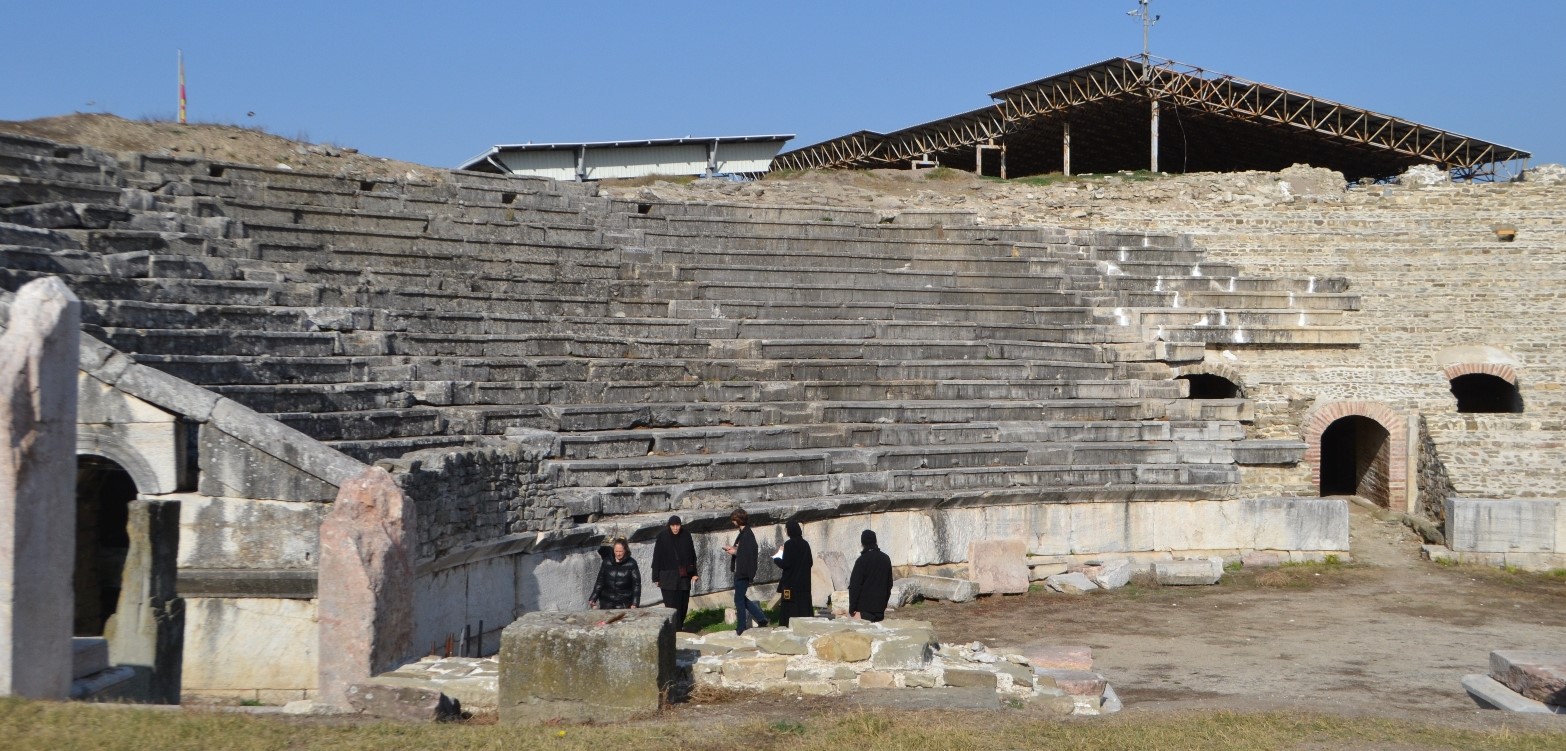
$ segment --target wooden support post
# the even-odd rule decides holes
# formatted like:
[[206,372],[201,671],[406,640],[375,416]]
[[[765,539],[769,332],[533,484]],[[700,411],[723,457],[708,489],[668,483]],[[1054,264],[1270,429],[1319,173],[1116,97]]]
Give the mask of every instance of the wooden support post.
[[1062,155],[1063,163],[1062,174],[1068,177],[1072,175],[1071,156],[1071,124],[1068,122],[1063,125]]
[[1159,170],[1159,101],[1155,99],[1151,101],[1151,128],[1150,171],[1156,174]]
[[986,145],[980,144],[975,146],[976,151],[975,152],[976,161],[975,166],[975,172],[976,176],[983,176],[983,156]]
[[1004,143],[1000,147],[1001,162],[1000,165],[1000,177],[1003,181],[1007,179],[1007,170],[1006,159],[1007,149]]

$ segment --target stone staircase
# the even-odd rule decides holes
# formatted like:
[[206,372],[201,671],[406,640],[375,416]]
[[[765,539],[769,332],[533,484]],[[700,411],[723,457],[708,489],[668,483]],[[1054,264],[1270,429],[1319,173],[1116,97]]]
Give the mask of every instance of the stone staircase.
[[1342,316],[1360,304],[1341,277],[1251,278],[1178,236],[959,224],[963,217],[911,212],[888,223],[871,211],[610,201],[589,185],[456,173],[437,184],[371,181],[139,154],[120,162],[89,149],[0,135],[0,287],[11,290],[40,275],[59,275],[83,298],[85,330],[150,366],[230,397],[364,461],[512,439],[544,442],[551,451],[539,474],[539,491],[565,504],[572,522],[774,502],[849,509],[1107,500],[1213,499],[1233,496],[1252,403],[1241,399],[1191,400],[1172,366],[1202,360],[1205,345],[1356,347],[1360,337]]

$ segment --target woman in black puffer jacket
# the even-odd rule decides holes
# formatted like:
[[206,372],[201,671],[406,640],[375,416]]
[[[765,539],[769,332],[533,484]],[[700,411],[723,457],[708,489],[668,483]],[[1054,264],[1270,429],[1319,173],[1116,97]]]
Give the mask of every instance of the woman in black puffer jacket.
[[613,541],[611,556],[605,559],[601,567],[588,603],[591,608],[612,609],[637,608],[641,598],[641,579],[638,565],[629,553],[628,543],[623,539]]

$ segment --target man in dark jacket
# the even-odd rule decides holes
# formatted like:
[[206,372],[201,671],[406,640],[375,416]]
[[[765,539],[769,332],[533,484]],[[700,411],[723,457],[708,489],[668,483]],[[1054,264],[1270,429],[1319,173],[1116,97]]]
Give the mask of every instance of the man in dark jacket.
[[749,628],[752,615],[758,627],[767,627],[768,621],[759,605],[748,598],[747,591],[756,574],[759,555],[758,547],[753,533],[748,524],[748,513],[742,509],[735,509],[730,516],[731,521],[739,530],[733,545],[724,548],[731,556],[731,569],[733,573],[733,586],[736,615],[736,633],[741,634]]
[[856,561],[851,573],[849,585],[849,609],[855,617],[874,622],[882,621],[889,601],[893,578],[892,565],[888,555],[878,549],[876,534],[870,530],[864,530],[861,535],[862,552]]

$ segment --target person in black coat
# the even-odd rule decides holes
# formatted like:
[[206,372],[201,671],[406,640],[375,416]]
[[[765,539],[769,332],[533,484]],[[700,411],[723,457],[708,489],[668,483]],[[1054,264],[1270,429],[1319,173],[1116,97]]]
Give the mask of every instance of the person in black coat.
[[748,513],[742,509],[736,509],[731,513],[730,520],[739,530],[733,545],[723,548],[731,555],[731,570],[733,574],[733,589],[736,614],[736,633],[741,634],[749,628],[752,616],[758,627],[767,627],[768,621],[758,604],[748,598],[747,590],[756,575],[758,560],[758,547],[753,532],[748,526],[749,518]]
[[875,532],[865,529],[861,535],[862,550],[853,567],[849,583],[849,609],[853,616],[874,622],[882,621],[889,601],[893,578],[892,565],[889,556],[879,549]]
[[656,538],[651,566],[653,576],[662,593],[664,605],[675,610],[675,623],[677,631],[683,629],[689,602],[690,593],[694,584],[698,580],[697,561],[693,539],[690,533],[682,532],[682,520],[677,516],[670,516],[665,530],[661,531]]
[[590,608],[613,609],[637,608],[641,597],[641,578],[638,565],[629,553],[628,544],[623,540],[615,540],[611,547],[611,556],[603,561],[595,585],[589,598]]
[[779,624],[786,628],[791,617],[811,617],[815,615],[811,590],[812,553],[809,544],[802,538],[802,529],[799,523],[791,520],[784,525],[788,539],[779,549],[774,558],[782,572],[778,591],[784,597],[779,606]]

